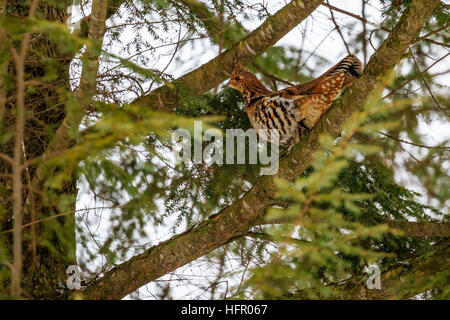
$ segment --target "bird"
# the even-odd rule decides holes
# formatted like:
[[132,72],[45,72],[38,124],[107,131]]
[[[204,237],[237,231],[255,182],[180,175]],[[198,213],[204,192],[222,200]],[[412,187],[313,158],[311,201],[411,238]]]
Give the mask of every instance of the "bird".
[[349,54],[326,72],[317,78],[307,83],[296,85],[274,92],[266,88],[256,76],[238,63],[234,64],[229,81],[227,85],[241,92],[246,109],[251,125],[261,138],[272,143],[276,143],[286,149],[291,150],[293,146],[299,142],[301,138],[309,132],[319,120],[322,115],[330,108],[333,100],[337,98],[342,90],[353,83],[362,73],[362,63],[355,55]]

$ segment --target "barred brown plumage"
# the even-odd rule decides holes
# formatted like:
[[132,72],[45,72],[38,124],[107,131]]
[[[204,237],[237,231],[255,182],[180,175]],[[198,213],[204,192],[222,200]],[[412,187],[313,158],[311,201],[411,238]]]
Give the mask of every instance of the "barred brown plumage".
[[278,130],[280,145],[287,148],[291,147],[297,143],[304,134],[308,132],[331,105],[332,101],[338,96],[342,89],[352,84],[354,80],[362,74],[362,65],[359,59],[351,53],[318,78],[304,84],[297,85],[275,92],[270,91],[258,80],[256,76],[237,63],[234,67],[228,85],[238,90],[242,93],[250,121],[254,129],[266,140],[276,142],[276,138],[267,131],[260,131],[260,129],[274,129]]

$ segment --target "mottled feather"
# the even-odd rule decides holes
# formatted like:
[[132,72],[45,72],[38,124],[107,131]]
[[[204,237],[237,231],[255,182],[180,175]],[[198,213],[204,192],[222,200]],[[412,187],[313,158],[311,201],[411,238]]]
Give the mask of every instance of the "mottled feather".
[[288,148],[292,146],[317,123],[320,118],[326,111],[344,88],[352,84],[362,73],[362,65],[359,59],[353,55],[348,55],[321,76],[307,83],[294,86],[275,92],[269,90],[258,80],[256,76],[238,64],[234,66],[228,85],[238,90],[242,93],[250,121],[254,129],[258,131],[262,138],[275,143],[278,138],[272,135],[267,131],[260,131],[260,129],[278,129],[279,144]]

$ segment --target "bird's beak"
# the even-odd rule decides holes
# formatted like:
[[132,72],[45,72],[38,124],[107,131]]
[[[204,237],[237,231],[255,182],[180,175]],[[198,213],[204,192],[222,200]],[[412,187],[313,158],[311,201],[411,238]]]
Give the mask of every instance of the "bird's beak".
[[226,86],[230,86],[231,78],[230,79],[226,84]]

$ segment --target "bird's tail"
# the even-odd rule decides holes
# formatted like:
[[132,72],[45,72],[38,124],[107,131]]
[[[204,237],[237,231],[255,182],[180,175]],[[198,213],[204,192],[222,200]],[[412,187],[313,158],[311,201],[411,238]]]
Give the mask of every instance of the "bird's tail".
[[359,78],[362,73],[362,64],[360,60],[353,54],[349,54],[324,74],[323,76],[328,77],[332,77],[340,73],[344,73],[346,77],[343,87],[353,82],[355,78]]
[[352,84],[356,78],[360,77],[362,73],[362,62],[354,55],[350,54],[343,59],[318,78],[302,86],[303,91],[310,94],[320,94],[323,101],[329,103],[338,96],[342,89]]
[[355,79],[360,77],[362,73],[362,63],[355,55],[351,53],[319,77],[309,82],[284,89],[284,92],[290,95],[324,94],[329,96],[333,99],[339,92],[341,90],[347,86],[351,85],[355,80]]

